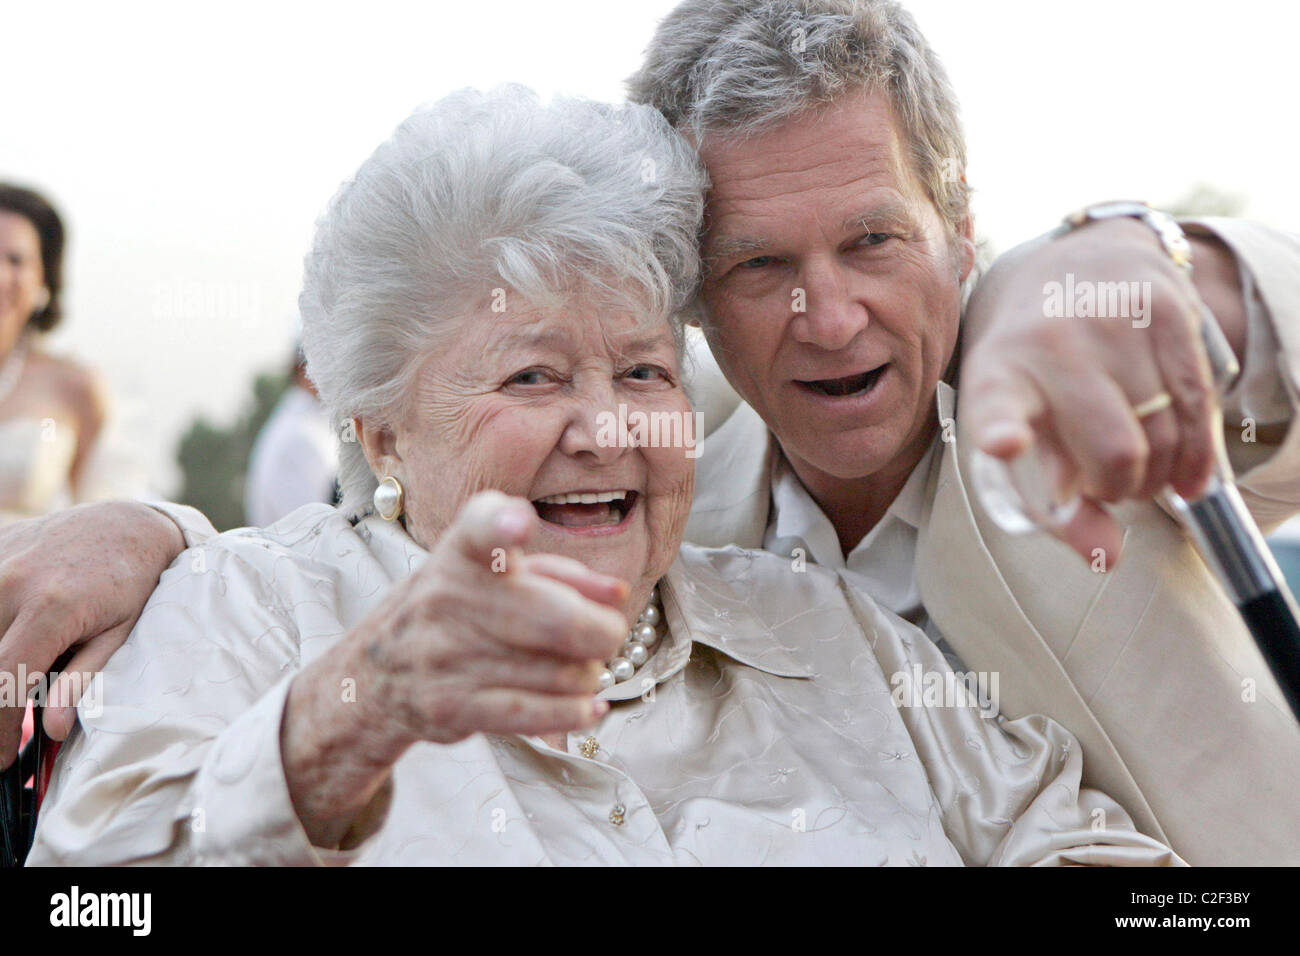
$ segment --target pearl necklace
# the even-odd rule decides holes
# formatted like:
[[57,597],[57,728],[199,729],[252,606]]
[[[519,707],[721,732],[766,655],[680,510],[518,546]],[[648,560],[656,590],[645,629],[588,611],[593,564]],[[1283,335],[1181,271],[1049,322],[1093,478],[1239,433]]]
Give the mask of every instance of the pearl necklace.
[[630,630],[620,655],[607,662],[599,678],[601,690],[631,679],[638,668],[649,659],[650,651],[659,639],[658,625],[662,619],[659,603],[658,588],[651,591],[650,601]]
[[0,369],[0,402],[4,401],[15,388],[24,370],[27,350],[25,342],[20,339],[11,350]]

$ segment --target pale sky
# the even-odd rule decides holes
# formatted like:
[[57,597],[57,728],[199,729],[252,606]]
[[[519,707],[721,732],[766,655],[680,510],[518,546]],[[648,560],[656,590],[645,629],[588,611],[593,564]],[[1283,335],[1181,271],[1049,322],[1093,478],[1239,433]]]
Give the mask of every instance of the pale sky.
[[[412,108],[460,87],[523,81],[545,95],[561,92],[614,101],[671,0],[496,0],[492,2],[246,3],[0,1],[0,77],[6,97],[0,116],[0,178],[34,185],[55,198],[71,230],[67,321],[54,344],[99,368],[118,397],[127,434],[163,493],[175,491],[174,449],[181,430],[199,411],[224,424],[249,400],[251,375],[283,364],[293,338],[301,265],[315,220],[339,185]],[[947,65],[964,108],[978,231],[1001,250],[1047,229],[1077,205],[1113,197],[1171,201],[1202,180],[1245,197],[1248,217],[1300,231],[1297,7],[1274,0],[1238,0],[1232,3],[1094,0],[1077,4],[1000,0],[916,0],[906,3]]]

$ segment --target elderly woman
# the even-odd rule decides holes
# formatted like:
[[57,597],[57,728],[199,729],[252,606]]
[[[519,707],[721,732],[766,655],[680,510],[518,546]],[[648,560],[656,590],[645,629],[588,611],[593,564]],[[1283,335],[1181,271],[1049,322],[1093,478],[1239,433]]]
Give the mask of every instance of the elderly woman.
[[342,507],[306,506],[266,530],[227,532],[181,556],[165,576],[60,757],[30,863],[666,863],[751,864],[1172,863],[1172,853],[1133,829],[1125,812],[1105,795],[1080,788],[1081,752],[1068,731],[1040,717],[1007,722],[970,700],[915,700],[895,693],[898,674],[948,674],[943,658],[919,630],[842,590],[832,573],[759,551],[680,547],[693,487],[693,449],[639,435],[630,422],[686,420],[677,315],[694,293],[703,178],[692,152],[651,109],[561,101],[545,108],[518,88],[487,95],[462,92],[410,117],[334,199],[308,261],[302,303],[309,370],[342,429]]

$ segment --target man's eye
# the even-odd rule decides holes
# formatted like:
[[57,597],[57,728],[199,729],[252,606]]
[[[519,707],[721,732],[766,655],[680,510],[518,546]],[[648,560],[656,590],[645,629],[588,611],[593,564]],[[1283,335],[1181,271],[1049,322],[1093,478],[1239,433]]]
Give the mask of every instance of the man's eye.
[[883,243],[893,237],[889,234],[881,233],[868,233],[858,241],[858,246],[875,246]]
[[738,268],[749,270],[763,268],[776,262],[776,258],[772,256],[757,256],[739,263]]

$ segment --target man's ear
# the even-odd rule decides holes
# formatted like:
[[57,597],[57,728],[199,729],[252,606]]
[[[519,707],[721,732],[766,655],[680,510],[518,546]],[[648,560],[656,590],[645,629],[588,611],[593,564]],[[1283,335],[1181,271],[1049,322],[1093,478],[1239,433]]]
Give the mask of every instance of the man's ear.
[[390,475],[396,475],[402,461],[396,446],[396,437],[391,427],[376,420],[368,420],[360,416],[355,416],[352,420],[354,432],[373,473],[381,478]]

